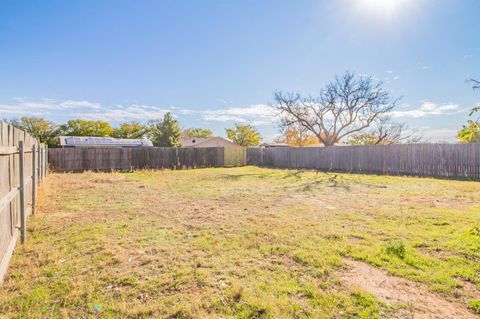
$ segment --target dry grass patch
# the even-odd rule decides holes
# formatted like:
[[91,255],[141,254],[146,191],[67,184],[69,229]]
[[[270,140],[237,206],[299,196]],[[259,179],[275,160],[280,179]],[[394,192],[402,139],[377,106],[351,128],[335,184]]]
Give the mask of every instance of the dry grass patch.
[[467,304],[473,313],[477,306],[474,291],[480,287],[480,236],[474,231],[480,220],[480,200],[479,183],[430,179],[318,173],[310,171],[280,170],[245,167],[226,169],[205,169],[182,171],[146,171],[122,174],[118,173],[51,174],[42,189],[38,213],[29,220],[29,239],[27,244],[18,247],[10,268],[10,274],[0,292],[0,318],[332,318],[375,318],[397,316],[402,313],[402,305],[387,302],[366,291],[346,287],[340,274],[345,265],[344,257],[360,260],[383,269],[391,274],[415,281],[440,298],[454,298],[467,309]]

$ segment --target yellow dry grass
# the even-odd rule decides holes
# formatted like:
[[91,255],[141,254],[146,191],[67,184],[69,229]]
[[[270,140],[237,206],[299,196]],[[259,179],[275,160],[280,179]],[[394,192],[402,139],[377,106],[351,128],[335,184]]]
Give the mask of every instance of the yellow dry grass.
[[144,171],[124,174],[116,173],[51,174],[41,189],[38,214],[29,219],[28,242],[16,250],[7,279],[0,292],[0,318],[360,318],[392,317],[403,305],[386,305],[367,292],[346,288],[337,272],[344,266],[343,258],[362,260],[394,274],[422,283],[432,292],[461,300],[465,304],[475,302],[463,286],[466,281],[477,290],[480,286],[480,234],[476,234],[480,219],[480,183],[475,182],[364,175],[330,174],[307,171],[283,170],[244,167],[238,168],[174,171]]

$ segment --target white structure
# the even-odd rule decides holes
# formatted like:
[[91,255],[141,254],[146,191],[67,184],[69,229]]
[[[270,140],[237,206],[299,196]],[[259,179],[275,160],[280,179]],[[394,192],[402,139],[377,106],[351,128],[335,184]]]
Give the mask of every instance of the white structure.
[[187,138],[181,138],[180,143],[181,143],[181,147],[190,148],[197,148],[218,147],[236,147],[240,146],[224,138],[220,137],[211,137],[203,138],[193,137],[189,137]]
[[147,139],[125,139],[109,137],[94,137],[72,136],[60,136],[60,143],[61,147],[65,148],[72,147],[149,147],[153,146],[152,142]]

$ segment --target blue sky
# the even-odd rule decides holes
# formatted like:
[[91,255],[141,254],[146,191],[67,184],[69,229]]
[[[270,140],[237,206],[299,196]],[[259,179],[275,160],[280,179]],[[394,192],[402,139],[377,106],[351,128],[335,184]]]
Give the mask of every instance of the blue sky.
[[218,135],[224,135],[224,129],[236,122],[247,122],[256,125],[266,141],[272,140],[278,132],[278,126],[269,108],[274,90],[296,91],[315,94],[333,77],[348,70],[373,76],[385,82],[385,86],[395,96],[404,98],[392,117],[424,132],[424,136],[432,141],[445,140],[454,141],[456,133],[466,121],[468,111],[480,98],[465,81],[468,77],[480,78],[480,0],[319,0],[165,1],[84,0],[80,1],[27,1],[3,0],[0,5],[0,118],[39,116],[61,123],[72,118],[108,120],[114,124],[127,120],[147,121],[161,117],[167,111],[174,113],[184,128],[195,126],[210,128]]

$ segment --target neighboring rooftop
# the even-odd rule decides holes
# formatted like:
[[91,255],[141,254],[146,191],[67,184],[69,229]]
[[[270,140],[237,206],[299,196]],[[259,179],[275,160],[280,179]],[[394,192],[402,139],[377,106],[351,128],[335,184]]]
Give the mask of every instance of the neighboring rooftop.
[[224,138],[220,137],[214,137],[201,138],[197,137],[187,137],[181,138],[180,142],[182,147],[238,147],[238,145]]
[[259,146],[261,147],[266,148],[270,148],[287,147],[291,147],[287,144],[285,143],[264,143]]
[[108,137],[93,137],[71,136],[60,136],[60,143],[61,147],[149,147],[153,146],[152,142],[147,139],[128,139]]

